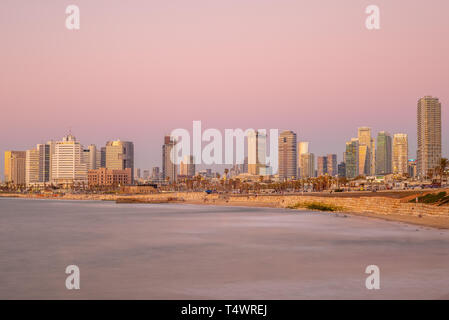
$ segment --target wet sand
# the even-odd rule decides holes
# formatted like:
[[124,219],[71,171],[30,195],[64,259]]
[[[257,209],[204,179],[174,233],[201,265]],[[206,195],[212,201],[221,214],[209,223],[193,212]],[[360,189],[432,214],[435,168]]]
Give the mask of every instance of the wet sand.
[[[97,201],[66,201],[0,198],[0,299],[248,299],[449,299],[449,231],[415,226],[408,224],[340,214],[269,208],[167,204],[120,204]],[[81,290],[70,291],[65,288],[65,267],[71,264],[79,265],[81,272]],[[365,286],[365,267],[372,264],[379,265],[381,272],[381,290],[367,290]]]

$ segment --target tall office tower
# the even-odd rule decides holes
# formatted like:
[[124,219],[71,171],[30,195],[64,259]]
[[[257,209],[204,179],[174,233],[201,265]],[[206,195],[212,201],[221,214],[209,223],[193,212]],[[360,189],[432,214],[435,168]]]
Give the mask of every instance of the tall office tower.
[[418,141],[417,158],[418,176],[423,177],[428,176],[429,171],[440,165],[441,155],[442,155],[441,120],[441,104],[438,98],[429,96],[426,96],[418,100],[417,113],[417,133]]
[[345,161],[345,163],[346,177],[350,179],[357,177],[359,174],[359,143],[357,138],[352,138],[350,142],[346,142]]
[[301,141],[303,142],[298,142],[298,152],[299,156],[301,154],[309,153],[309,142],[307,142]]
[[53,157],[52,172],[52,181],[56,183],[69,184],[79,182],[87,182],[87,167],[83,160],[83,150],[82,146],[73,135],[69,134],[60,141],[56,143]]
[[375,140],[373,137],[371,140],[371,175],[375,175],[376,171],[375,167],[376,163],[375,157],[376,155],[376,147]]
[[83,160],[86,164],[88,170],[94,170],[98,168],[97,166],[98,162],[97,159],[97,155],[98,155],[96,146],[92,144],[93,145],[89,145],[88,148],[83,150]]
[[338,174],[337,159],[337,155],[335,154],[328,154],[327,157],[327,172],[329,176],[335,176]]
[[[152,174],[151,178],[156,180],[160,179],[160,168],[158,167],[153,167],[152,170]],[[146,179],[148,179],[148,175],[146,178],[144,177]],[[144,173],[145,175],[145,170]]]
[[390,134],[384,131],[378,133],[377,139],[376,162],[376,174],[383,175],[392,173],[392,141]]
[[393,135],[392,160],[392,172],[396,174],[408,174],[408,138],[407,134],[403,134],[399,133]]
[[180,175],[191,177],[195,176],[195,168],[194,157],[191,155],[185,155],[183,159],[180,164]]
[[248,173],[252,175],[260,175],[265,174],[266,160],[266,133],[260,131],[252,130],[247,134],[248,140]]
[[297,147],[298,154],[297,155],[297,177],[301,177],[302,176],[301,169],[302,166],[301,161],[301,155],[309,153],[309,142],[298,142]]
[[176,159],[172,160],[172,156],[174,157],[176,156],[175,151],[176,140],[170,136],[164,136],[164,144],[162,147],[162,178],[165,180],[169,180],[169,182],[177,182],[177,172]]
[[371,128],[367,127],[359,127],[358,130],[359,152],[359,173],[366,176],[372,174],[372,163],[371,165],[372,157],[372,150],[373,140],[371,137]]
[[55,151],[56,141],[51,140],[46,143],[49,147],[49,176],[48,181],[52,181],[52,172],[54,155]]
[[278,144],[278,152],[279,174],[279,178],[282,180],[296,179],[297,175],[297,147],[296,134],[292,131],[282,131],[279,137]]
[[106,147],[101,147],[100,152],[100,167],[102,168],[106,168]]
[[328,167],[327,160],[327,156],[321,156],[317,157],[317,176],[323,176],[328,174]]
[[4,178],[6,183],[10,183],[14,185],[24,185],[26,182],[25,178],[26,174],[26,151],[5,151],[4,158]]
[[301,166],[300,170],[301,174],[301,178],[304,178],[315,177],[315,157],[313,153],[303,153],[305,154],[301,154]]
[[338,164],[338,177],[346,177],[346,167],[345,162],[340,162],[342,163]]
[[101,168],[101,150],[97,149],[96,150],[96,154],[95,158],[96,162],[95,166],[97,170],[98,169]]
[[414,159],[409,159],[408,162],[408,173],[409,177],[414,178],[417,176],[417,161]]
[[34,184],[39,183],[39,149],[35,148],[26,151],[26,173],[25,177],[26,185],[29,186]]
[[[132,173],[134,172],[134,147],[133,142],[127,141],[115,140],[117,141],[108,141],[106,144],[106,168],[109,169],[122,170],[130,168]],[[135,182],[134,181],[133,176],[131,173],[131,183]]]
[[51,145],[47,144],[37,144],[37,149],[39,153],[39,182],[44,183],[49,182],[50,180],[51,162]]
[[88,170],[93,170],[97,169],[101,167],[101,151],[96,149],[96,145],[92,145],[94,144],[88,146],[88,148],[83,150],[83,160],[86,165]]

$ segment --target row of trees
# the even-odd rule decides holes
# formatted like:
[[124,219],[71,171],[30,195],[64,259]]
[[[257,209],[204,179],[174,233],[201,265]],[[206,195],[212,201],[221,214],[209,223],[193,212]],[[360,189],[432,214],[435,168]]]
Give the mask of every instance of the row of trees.
[[[225,192],[231,192],[236,191],[241,193],[256,192],[263,190],[273,190],[276,192],[284,192],[288,190],[297,191],[318,191],[329,190],[331,187],[336,188],[354,185],[355,181],[365,178],[361,176],[351,180],[341,177],[341,178],[326,176],[315,177],[282,182],[276,182],[269,180],[264,180],[264,177],[260,176],[258,181],[247,182],[232,178],[228,179],[225,178],[229,171],[225,169],[223,177],[216,176],[219,179],[207,179],[199,175],[192,178],[183,178],[176,182],[167,184],[160,187],[161,190],[170,191],[196,191],[213,190]],[[0,187],[3,192],[7,192],[34,191],[38,189],[43,189],[49,191],[55,191],[61,187],[50,183],[42,188],[32,187],[28,187],[24,185],[18,185],[8,182]],[[88,187],[85,182],[79,182],[66,187],[74,191],[107,192],[113,192],[119,189],[119,185]],[[447,181],[449,162],[447,158],[442,158],[439,166],[429,172],[429,178],[441,181]]]

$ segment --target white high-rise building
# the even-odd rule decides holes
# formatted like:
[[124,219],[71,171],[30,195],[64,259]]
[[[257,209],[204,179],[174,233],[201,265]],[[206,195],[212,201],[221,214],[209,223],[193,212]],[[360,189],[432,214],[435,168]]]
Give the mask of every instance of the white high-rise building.
[[309,142],[298,142],[297,147],[298,154],[297,157],[297,177],[301,177],[303,176],[302,169],[303,171],[302,157],[300,157],[304,154],[308,154],[309,152]]
[[78,182],[82,183],[87,181],[87,166],[83,159],[83,148],[73,135],[69,134],[63,138],[63,140],[56,143],[54,147],[55,148],[52,163],[52,181],[55,183],[69,184]]
[[254,175],[262,175],[266,174],[266,169],[265,171],[266,163],[266,132],[252,130],[247,134],[248,140],[248,173]]
[[393,138],[392,157],[392,167],[393,173],[398,174],[408,174],[408,138],[407,134],[403,134],[399,133],[400,134],[394,134]]
[[[162,147],[162,178],[168,182],[172,183],[177,181],[177,159],[172,159],[172,156],[176,158],[176,154],[174,150],[175,146],[177,142],[175,138],[168,135],[164,137],[164,143]],[[173,149],[173,155],[171,154]]]
[[25,177],[26,185],[29,186],[34,184],[39,183],[39,149],[35,148],[26,151]]

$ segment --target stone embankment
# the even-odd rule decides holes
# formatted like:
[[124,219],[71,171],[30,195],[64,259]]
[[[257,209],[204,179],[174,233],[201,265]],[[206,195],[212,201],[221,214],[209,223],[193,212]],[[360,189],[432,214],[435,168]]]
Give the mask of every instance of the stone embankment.
[[[330,196],[322,197],[318,196],[294,195],[254,195],[242,196],[240,195],[230,196],[214,194],[210,195],[206,195],[199,193],[178,193],[176,196],[183,199],[188,202],[192,201],[213,204],[219,204],[226,203],[230,205],[252,205],[286,208],[298,204],[315,203],[319,203],[341,208],[341,211],[360,213],[370,213],[387,215],[391,214],[402,215],[420,215],[445,216],[449,217],[449,206],[438,206],[419,203],[409,203],[410,197],[402,199],[379,196],[362,197],[334,197]],[[153,195],[157,197],[163,195]]]
[[[360,215],[414,223],[445,228],[449,228],[449,206],[439,206],[427,204],[410,202],[415,196],[407,195],[403,197],[382,195],[381,192],[364,196],[356,193],[352,196],[346,195],[330,194],[322,195],[318,194],[310,195],[239,195],[217,194],[207,194],[200,192],[181,192],[177,193],[162,193],[142,195],[88,194],[68,194],[59,197],[38,195],[8,195],[19,197],[46,198],[68,200],[92,200],[115,201],[119,203],[180,203],[237,206],[266,207],[280,208],[299,207],[312,203],[317,203],[338,208],[338,211]],[[4,194],[0,196],[9,196]]]

